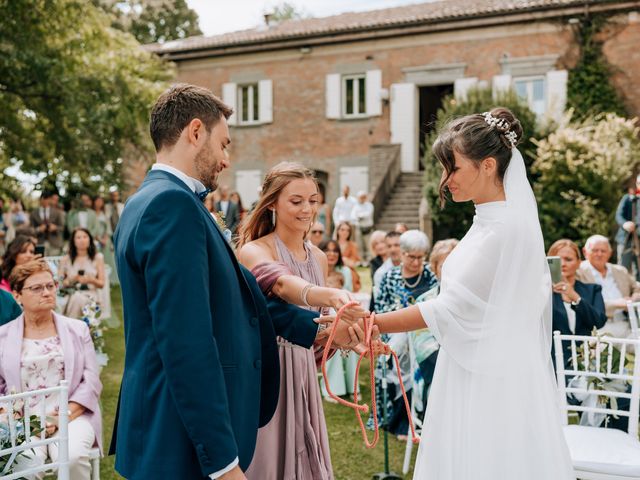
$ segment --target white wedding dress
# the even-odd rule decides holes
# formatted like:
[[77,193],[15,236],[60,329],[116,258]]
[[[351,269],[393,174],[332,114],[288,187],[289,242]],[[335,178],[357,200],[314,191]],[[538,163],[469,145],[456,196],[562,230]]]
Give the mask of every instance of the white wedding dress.
[[429,399],[413,480],[575,480],[562,430],[560,411],[551,362],[551,284],[534,197],[527,180],[522,156],[515,148],[505,178],[506,201],[477,205],[472,227],[443,265],[441,291],[437,298],[420,304],[421,313],[441,346]]

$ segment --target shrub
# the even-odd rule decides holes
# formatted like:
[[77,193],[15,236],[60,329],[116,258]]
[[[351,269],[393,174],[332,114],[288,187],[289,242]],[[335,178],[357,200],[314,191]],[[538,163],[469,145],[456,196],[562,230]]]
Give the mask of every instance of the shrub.
[[640,161],[640,141],[638,137],[639,129],[636,120],[629,120],[610,113],[588,117],[582,121],[572,121],[570,111],[558,130],[543,140],[537,141],[536,159],[533,165],[533,172],[539,176],[534,188],[538,202],[541,222],[546,242],[550,243],[560,238],[570,238],[580,242],[595,233],[611,236],[615,230],[615,210],[623,192],[624,183],[637,171]]

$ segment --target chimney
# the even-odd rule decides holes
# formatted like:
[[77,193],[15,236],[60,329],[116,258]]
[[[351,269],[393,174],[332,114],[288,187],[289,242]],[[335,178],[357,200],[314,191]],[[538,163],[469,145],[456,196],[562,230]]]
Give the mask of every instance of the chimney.
[[270,27],[273,15],[274,15],[273,12],[269,12],[271,13],[266,13],[264,14],[264,18],[265,26]]

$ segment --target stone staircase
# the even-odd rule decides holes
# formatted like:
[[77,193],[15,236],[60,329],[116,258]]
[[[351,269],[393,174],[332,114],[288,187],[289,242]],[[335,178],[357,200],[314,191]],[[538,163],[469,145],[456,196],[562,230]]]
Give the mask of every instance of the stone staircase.
[[386,231],[394,229],[396,223],[400,222],[404,223],[411,229],[419,229],[419,208],[423,193],[423,172],[405,172],[400,174],[391,194],[387,199],[381,214],[374,228]]

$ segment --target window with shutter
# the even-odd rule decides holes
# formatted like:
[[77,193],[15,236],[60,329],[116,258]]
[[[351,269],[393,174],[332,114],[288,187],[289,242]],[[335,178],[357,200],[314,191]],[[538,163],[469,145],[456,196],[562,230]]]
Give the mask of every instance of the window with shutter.
[[362,116],[366,115],[366,74],[360,74],[358,75],[347,75],[342,77],[342,95],[343,103],[342,113],[344,118],[349,118]]

